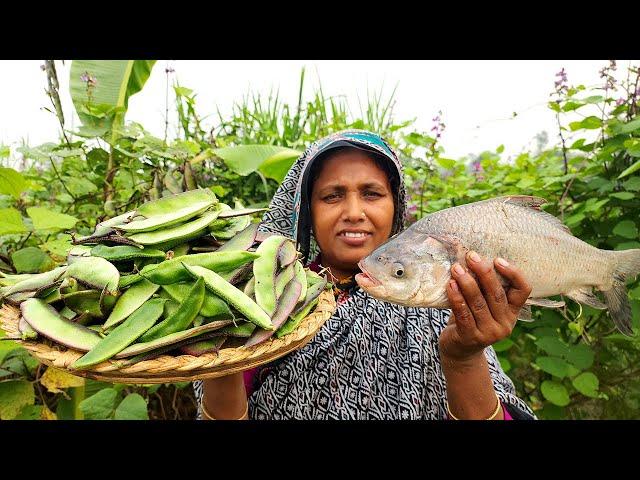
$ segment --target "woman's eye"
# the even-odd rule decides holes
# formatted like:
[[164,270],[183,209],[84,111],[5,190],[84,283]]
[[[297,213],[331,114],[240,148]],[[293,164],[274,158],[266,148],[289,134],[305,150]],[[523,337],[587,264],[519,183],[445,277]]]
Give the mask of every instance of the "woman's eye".
[[377,192],[369,191],[370,192],[365,192],[366,197],[367,196],[374,197],[378,197],[382,196],[381,194]]
[[333,193],[335,194],[330,194],[324,197],[323,200],[328,201],[334,200],[338,198],[339,196],[340,195]]

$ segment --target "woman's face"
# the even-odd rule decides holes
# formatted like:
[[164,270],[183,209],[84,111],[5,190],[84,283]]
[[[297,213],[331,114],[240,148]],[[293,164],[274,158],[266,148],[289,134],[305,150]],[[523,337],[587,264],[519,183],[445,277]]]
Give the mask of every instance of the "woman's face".
[[389,238],[394,218],[394,204],[392,191],[387,176],[366,153],[359,150],[345,150],[337,153],[324,161],[320,174],[314,183],[311,198],[311,212],[314,235],[322,253],[322,262],[337,272],[345,273],[357,270],[357,263]]

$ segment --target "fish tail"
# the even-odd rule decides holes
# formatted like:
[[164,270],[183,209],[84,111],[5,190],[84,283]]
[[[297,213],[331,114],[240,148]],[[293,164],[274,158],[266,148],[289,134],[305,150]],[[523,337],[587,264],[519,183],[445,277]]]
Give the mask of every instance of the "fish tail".
[[611,317],[615,325],[621,333],[629,336],[633,336],[631,307],[629,301],[625,284],[627,280],[631,280],[640,274],[640,249],[632,249],[628,250],[613,252],[615,265],[613,275],[613,287],[602,292]]

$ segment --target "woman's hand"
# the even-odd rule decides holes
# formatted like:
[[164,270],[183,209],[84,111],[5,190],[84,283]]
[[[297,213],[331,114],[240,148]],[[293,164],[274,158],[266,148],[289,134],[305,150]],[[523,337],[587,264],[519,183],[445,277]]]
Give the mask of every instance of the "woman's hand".
[[[452,312],[448,325],[440,335],[440,352],[443,359],[452,362],[465,362],[475,359],[487,347],[509,336],[513,329],[520,311],[531,292],[531,287],[520,270],[502,259],[495,259],[493,269],[491,262],[480,257],[476,252],[470,251],[466,257],[466,262],[470,270],[476,275],[478,282],[460,264],[455,264],[451,270],[452,278],[447,288],[447,292]],[[495,270],[510,282],[511,286],[504,290]]]

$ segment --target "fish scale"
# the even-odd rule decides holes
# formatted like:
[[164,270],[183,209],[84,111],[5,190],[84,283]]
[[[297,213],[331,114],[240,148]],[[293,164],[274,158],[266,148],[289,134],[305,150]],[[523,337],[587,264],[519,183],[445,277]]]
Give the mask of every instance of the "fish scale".
[[[450,267],[457,261],[464,265],[466,251],[473,250],[486,258],[502,257],[519,268],[532,288],[530,303],[545,304],[545,297],[563,295],[596,308],[608,308],[619,331],[631,335],[631,311],[624,281],[632,279],[640,273],[640,250],[611,251],[598,249],[572,235],[569,229],[557,218],[539,209],[545,199],[526,196],[510,196],[491,199],[450,208],[428,215],[382,245],[359,263],[364,273],[356,277],[359,284],[374,297],[408,306],[445,308],[449,306],[445,288],[450,278]],[[605,298],[605,305],[592,294],[593,287],[602,292]]]

